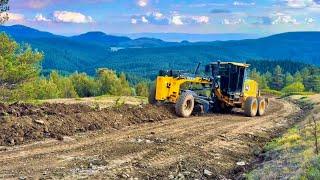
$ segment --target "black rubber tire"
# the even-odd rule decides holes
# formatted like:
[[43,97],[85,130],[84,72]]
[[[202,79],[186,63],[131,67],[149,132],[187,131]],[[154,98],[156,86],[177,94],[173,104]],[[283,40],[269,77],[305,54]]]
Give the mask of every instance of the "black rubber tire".
[[154,85],[150,88],[149,93],[148,100],[149,104],[156,105],[157,103],[156,96],[155,98],[156,94],[156,89]]
[[258,97],[258,108],[257,115],[259,116],[263,116],[265,113],[265,111],[267,107],[267,103],[265,99],[266,98]]
[[195,102],[192,93],[188,92],[183,92],[180,96],[175,106],[175,110],[178,116],[183,117],[190,117],[194,109]]
[[258,103],[257,98],[253,97],[248,97],[245,102],[244,107],[244,111],[245,115],[249,117],[253,117],[257,115],[258,109]]

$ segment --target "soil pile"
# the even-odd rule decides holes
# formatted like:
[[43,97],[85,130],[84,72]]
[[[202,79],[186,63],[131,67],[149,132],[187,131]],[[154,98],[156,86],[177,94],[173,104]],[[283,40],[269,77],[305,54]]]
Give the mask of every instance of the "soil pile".
[[38,140],[45,138],[52,138],[63,139],[63,136],[70,136],[76,133],[103,129],[108,130],[120,129],[123,127],[141,123],[158,121],[166,119],[174,118],[175,116],[171,108],[164,106],[160,107],[148,105],[133,106],[125,105],[118,107],[109,108],[105,109],[93,108],[89,106],[81,104],[72,104],[68,105],[64,104],[50,104],[34,105],[18,103],[8,105],[0,103],[0,145],[16,145]]

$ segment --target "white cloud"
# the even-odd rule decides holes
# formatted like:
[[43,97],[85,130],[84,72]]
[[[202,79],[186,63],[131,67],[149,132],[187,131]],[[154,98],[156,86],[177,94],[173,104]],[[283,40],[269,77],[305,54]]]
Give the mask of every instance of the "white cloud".
[[238,1],[234,1],[233,4],[235,6],[254,6],[255,4],[255,2],[250,2],[250,3]]
[[178,15],[173,15],[170,21],[171,24],[178,25],[183,25],[184,24],[182,20],[182,16]]
[[164,15],[160,12],[154,12],[153,14],[156,19],[160,19],[163,18]]
[[299,24],[297,20],[293,17],[289,15],[281,13],[277,13],[271,16],[275,17],[274,18],[274,20],[272,22],[273,25],[284,24],[290,24],[297,25]]
[[[146,23],[160,25],[165,25],[169,24],[169,18],[162,13],[158,11],[154,11],[156,12],[149,12],[144,15],[135,15],[131,16],[131,23],[133,24]],[[133,19],[135,20],[132,20]]]
[[286,0],[284,1],[288,4],[286,5],[292,8],[303,8],[310,7],[316,4],[314,1],[315,0]]
[[9,13],[7,13],[9,18],[9,22],[22,22],[26,19],[25,18],[23,14],[13,13],[7,12]]
[[226,18],[222,20],[222,24],[227,25],[232,25],[245,24],[245,20],[241,18],[235,19],[226,19]]
[[138,6],[143,7],[147,6],[148,4],[148,0],[138,0],[137,2]]
[[196,23],[203,24],[208,24],[209,22],[209,17],[207,16],[193,16],[192,18]]
[[55,11],[53,14],[54,19],[56,22],[73,23],[92,23],[93,21],[92,17],[91,16],[87,16],[82,14],[78,12],[62,11]]
[[49,19],[44,16],[40,13],[36,15],[35,18],[36,21],[41,21],[48,22],[52,20],[50,19]]
[[143,17],[142,15],[141,20],[143,23],[148,23],[150,21],[144,16]]
[[305,22],[308,24],[313,24],[315,21],[316,20],[310,17],[309,18],[305,18]]
[[196,8],[206,7],[211,6],[224,6],[227,4],[221,3],[197,3],[195,4],[189,4],[189,7]]
[[154,11],[156,12],[149,12],[144,15],[133,15],[131,18],[131,23],[134,24],[146,24],[144,23],[159,25],[166,25],[170,24],[175,25],[197,24],[208,24],[210,19],[208,16],[198,15],[200,16],[194,15],[195,16],[187,15],[181,15],[177,12],[172,12],[169,14],[164,14],[158,11]]
[[131,24],[137,24],[138,22],[138,20],[134,18],[131,19]]

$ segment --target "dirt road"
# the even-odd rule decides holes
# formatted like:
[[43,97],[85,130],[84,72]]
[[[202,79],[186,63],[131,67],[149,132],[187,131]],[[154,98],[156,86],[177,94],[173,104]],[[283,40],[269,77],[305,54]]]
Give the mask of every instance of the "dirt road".
[[51,139],[12,147],[4,146],[0,148],[0,178],[59,178],[72,179],[76,178],[131,179],[144,179],[205,178],[212,179],[228,177],[233,178],[254,156],[260,152],[264,144],[268,141],[281,129],[287,126],[292,116],[300,111],[296,106],[286,101],[272,99],[266,116],[254,118],[245,117],[239,112],[229,115],[214,115],[195,117],[184,119],[171,119],[149,123],[144,123],[126,127],[111,132],[102,130],[65,137],[63,141]]

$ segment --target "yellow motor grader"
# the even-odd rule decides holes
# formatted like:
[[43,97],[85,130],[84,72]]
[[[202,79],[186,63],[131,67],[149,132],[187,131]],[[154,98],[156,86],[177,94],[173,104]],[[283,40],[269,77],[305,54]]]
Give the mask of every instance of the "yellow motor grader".
[[249,66],[249,64],[230,62],[222,62],[218,61],[209,64],[205,66],[205,75],[198,75],[200,64],[196,68],[195,73],[192,74],[181,71],[170,70],[168,71],[160,71],[155,83],[155,87],[150,90],[149,103],[154,104],[164,102],[169,102],[175,104],[175,110],[177,114],[182,117],[188,117],[193,113],[195,109],[199,109],[202,113],[217,112],[229,112],[234,108],[242,108],[247,116],[253,117],[257,115],[261,116],[264,114],[268,104],[268,99],[261,97],[257,81],[246,79],[246,70]]

